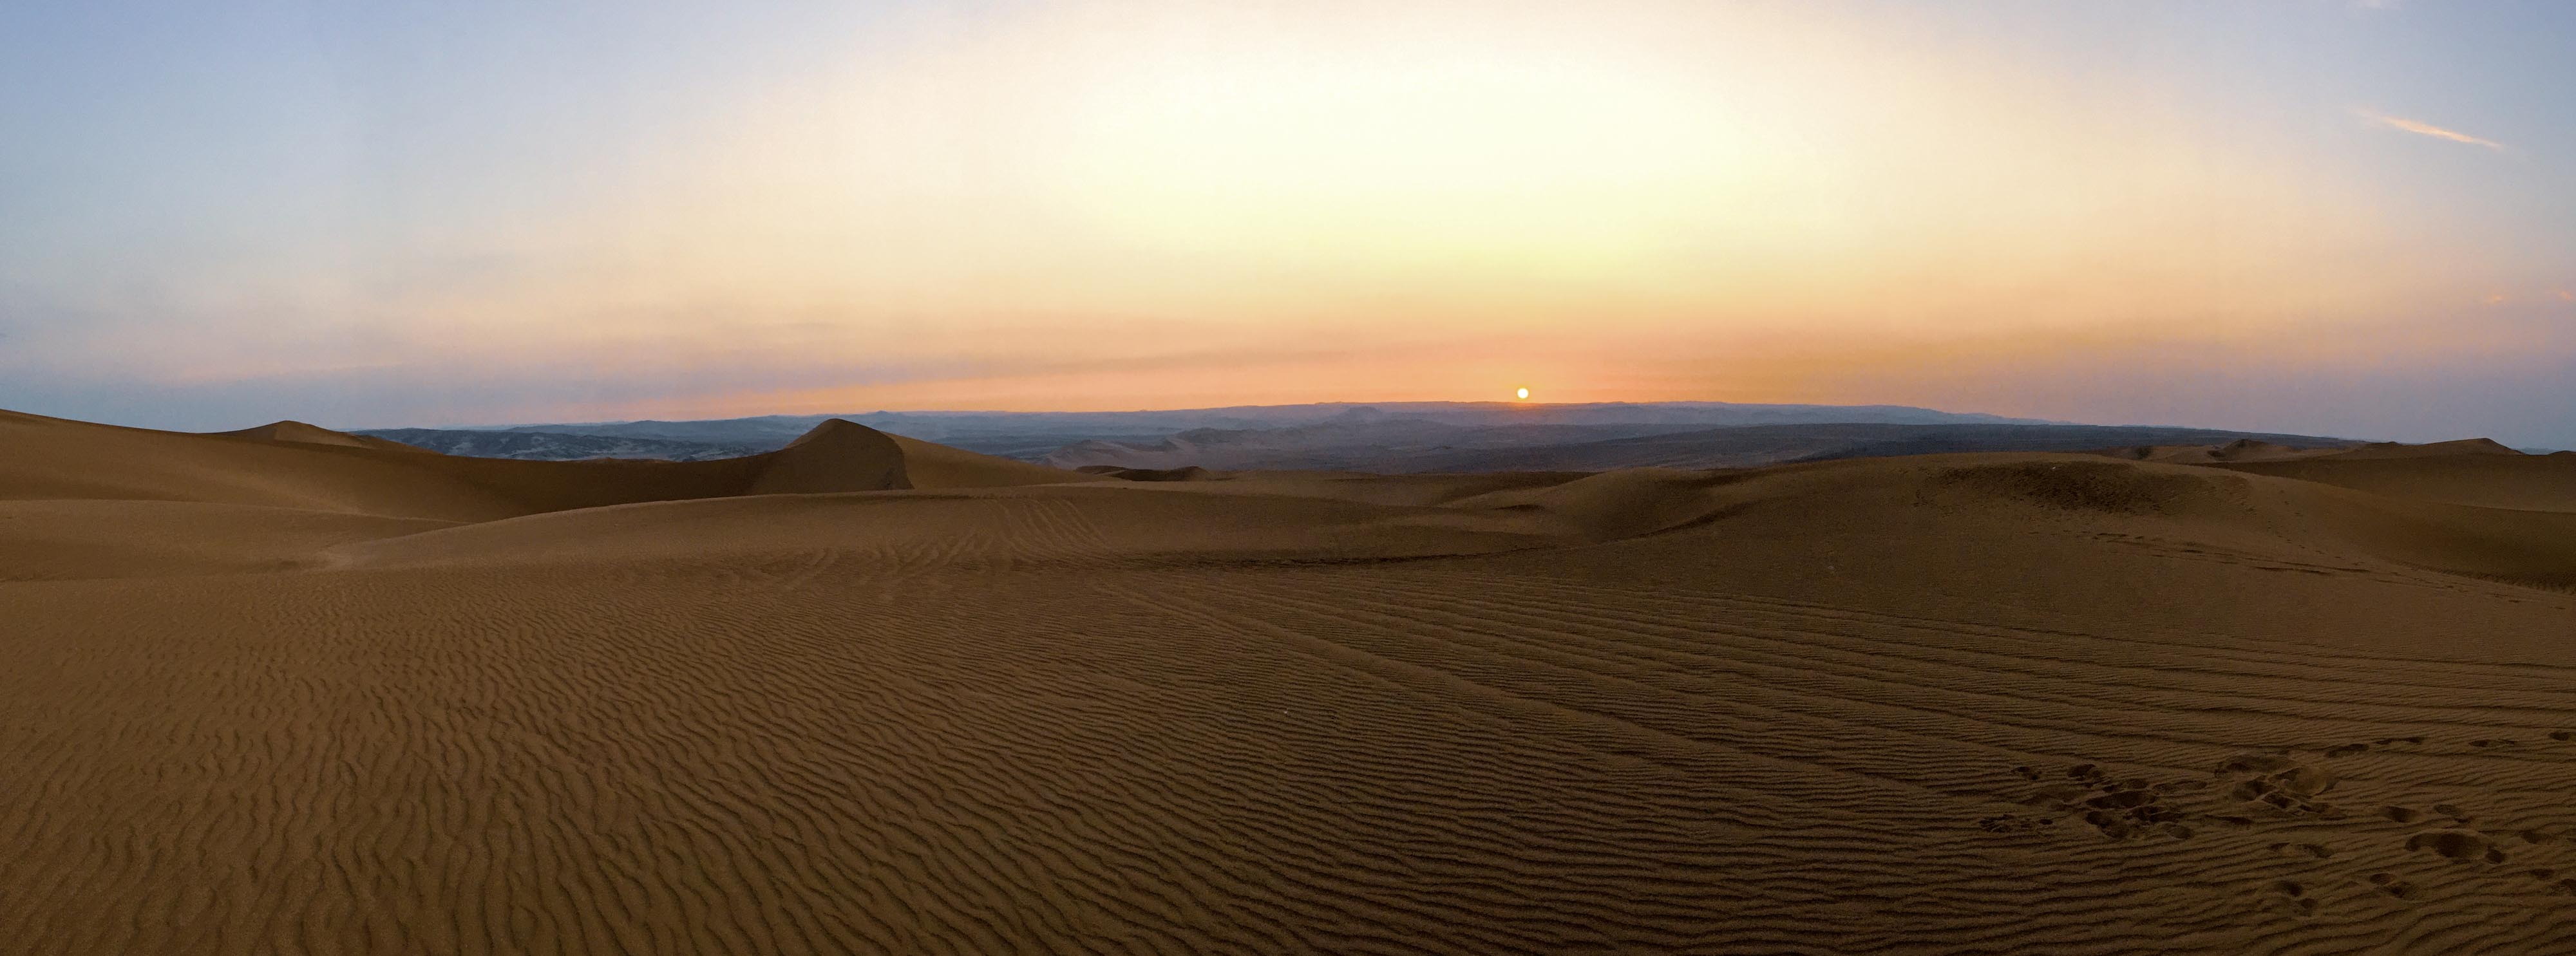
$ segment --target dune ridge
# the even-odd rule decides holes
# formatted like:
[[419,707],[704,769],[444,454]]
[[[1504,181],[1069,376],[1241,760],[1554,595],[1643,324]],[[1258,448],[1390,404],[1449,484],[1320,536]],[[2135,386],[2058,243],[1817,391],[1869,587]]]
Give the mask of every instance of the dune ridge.
[[2453,449],[2368,455],[1998,453],[1839,460],[1755,469],[1377,476],[1344,473],[1070,474],[829,421],[777,453],[698,463],[485,461],[337,441],[288,423],[224,435],[177,435],[0,413],[0,840],[0,927],[45,953],[1218,952],[2349,953],[2576,952],[2576,510],[2561,503],[2568,459]]
[[238,432],[198,435],[121,428],[18,415],[0,422],[0,439],[17,453],[0,462],[0,500],[42,498],[164,500],[280,507],[450,521],[473,521],[637,502],[768,494],[874,491],[916,487],[979,487],[1102,479],[921,443],[910,445],[840,418],[827,421],[786,449],[739,458],[689,462],[608,459],[556,462],[452,457],[287,421]]

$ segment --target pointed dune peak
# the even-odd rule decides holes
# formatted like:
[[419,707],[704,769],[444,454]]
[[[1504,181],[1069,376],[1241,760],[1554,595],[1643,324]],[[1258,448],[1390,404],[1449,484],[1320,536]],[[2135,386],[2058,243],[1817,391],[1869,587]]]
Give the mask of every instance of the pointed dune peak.
[[353,447],[370,447],[369,443],[359,437],[292,420],[283,420],[252,428],[215,434],[263,441]]
[[744,494],[787,494],[909,489],[1000,487],[1114,479],[986,455],[882,432],[845,419],[828,419],[769,457],[769,464]]
[[2449,442],[2427,447],[2444,447],[2449,449],[2450,453],[2469,454],[2487,454],[2519,456],[2525,453],[2489,438],[2475,438],[2461,441]]
[[750,494],[795,494],[908,489],[913,486],[906,472],[904,449],[883,432],[836,417],[822,423],[769,457],[769,462],[745,493]]
[[785,447],[792,448],[816,444],[839,442],[863,442],[872,439],[888,439],[886,434],[864,425],[837,417],[821,422]]

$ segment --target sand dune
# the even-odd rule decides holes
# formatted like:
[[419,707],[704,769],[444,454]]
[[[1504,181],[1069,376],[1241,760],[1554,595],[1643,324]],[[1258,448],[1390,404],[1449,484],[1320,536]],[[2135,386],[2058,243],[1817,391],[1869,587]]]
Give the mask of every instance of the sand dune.
[[416,447],[377,437],[347,434],[292,420],[283,420],[262,426],[218,434],[224,436],[271,442],[311,444],[415,452],[424,451]]
[[0,926],[35,953],[869,952],[2551,953],[2576,947],[2576,525],[2564,459],[2452,450],[2192,464],[2080,454],[1927,455],[1741,470],[1380,476],[1251,472],[1150,481],[1040,469],[832,422],[778,453],[701,463],[487,461],[347,443],[285,424],[236,435],[172,435],[0,413],[0,863]]
[[2376,459],[2446,458],[2467,455],[2519,456],[2523,453],[2490,439],[2477,438],[2417,445],[2389,442],[2368,444],[2336,453],[2332,457],[2345,460]]
[[2382,457],[2353,459],[2341,455],[2306,461],[2243,466],[2239,470],[2329,484],[2392,497],[2517,510],[2564,512],[2576,511],[2576,455],[2556,454],[2543,456],[2514,454],[2473,453],[2441,457]]
[[481,521],[536,513],[641,502],[762,494],[948,487],[979,487],[1105,479],[919,443],[907,445],[864,426],[832,419],[784,450],[741,458],[692,462],[609,460],[544,462],[452,457],[287,422],[241,432],[197,435],[118,428],[14,414],[0,420],[0,441],[14,452],[0,462],[0,499],[164,500],[249,505],[453,521]]

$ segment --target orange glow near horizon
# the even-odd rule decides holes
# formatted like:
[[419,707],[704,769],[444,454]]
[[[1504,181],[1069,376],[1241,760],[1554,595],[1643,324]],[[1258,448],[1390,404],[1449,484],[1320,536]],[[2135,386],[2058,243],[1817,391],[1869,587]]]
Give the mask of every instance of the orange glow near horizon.
[[[689,102],[638,99],[606,129],[647,128],[624,148],[560,161],[561,188],[516,187],[520,170],[558,160],[495,132],[482,181],[441,172],[370,226],[375,245],[341,244],[323,212],[292,222],[315,246],[202,266],[202,275],[59,297],[61,310],[186,315],[215,334],[93,336],[119,376],[199,390],[264,379],[372,383],[396,369],[465,394],[448,414],[550,420],[898,409],[1098,410],[1327,401],[1481,400],[1497,381],[1548,381],[1549,402],[1699,400],[1962,405],[2015,414],[2076,414],[1991,385],[2015,369],[2155,375],[2238,361],[2333,377],[2420,359],[2576,354],[2563,247],[2481,223],[2506,204],[2454,202],[2461,184],[2538,174],[2530,128],[2416,104],[2259,97],[2156,57],[2083,59],[2184,19],[2133,11],[1858,8],[1639,0],[1574,6],[1516,0],[1240,5],[1148,1],[927,7],[866,28],[843,55],[780,61]],[[1984,26],[2042,20],[2027,36]]]

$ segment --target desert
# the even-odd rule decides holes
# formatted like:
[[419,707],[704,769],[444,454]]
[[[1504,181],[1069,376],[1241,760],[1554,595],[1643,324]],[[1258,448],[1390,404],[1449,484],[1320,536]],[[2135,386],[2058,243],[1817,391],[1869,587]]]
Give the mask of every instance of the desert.
[[2188,465],[2105,454],[1987,453],[1851,459],[1749,469],[1382,476],[1245,472],[1146,482],[995,459],[836,422],[764,456],[701,462],[524,462],[450,457],[289,423],[221,435],[158,432],[12,414],[0,428],[0,611],[11,666],[0,677],[0,921],[48,952],[2550,952],[2576,945],[2576,684],[2576,466],[2569,458],[2440,445]]
[[2503,0],[807,0],[374,3],[14,0],[0,1],[0,956],[1058,956],[1556,956],[2576,956],[2576,70],[2576,3]]

